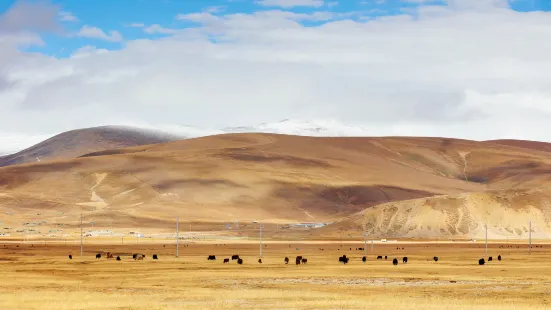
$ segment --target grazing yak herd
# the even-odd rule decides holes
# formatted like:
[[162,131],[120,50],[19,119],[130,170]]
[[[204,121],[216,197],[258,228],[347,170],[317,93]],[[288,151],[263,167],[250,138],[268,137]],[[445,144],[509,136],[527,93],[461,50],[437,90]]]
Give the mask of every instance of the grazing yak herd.
[[[307,263],[307,258],[300,256],[296,256],[295,263],[296,261],[296,265],[305,264]],[[350,258],[345,255],[338,258],[339,263],[345,264],[349,263]],[[134,253],[132,256],[134,260],[143,260],[146,256],[140,253]],[[231,260],[237,260],[237,264],[242,265],[244,260],[238,256],[240,255],[232,255]],[[485,258],[480,258],[478,262],[479,265],[485,265],[486,263]],[[106,256],[107,259],[113,259],[114,255],[107,251]],[[403,265],[408,263],[408,257],[403,256],[402,261]],[[207,260],[216,260],[216,255],[209,255]],[[394,266],[398,265],[398,260],[399,259],[395,258],[391,261]],[[227,265],[230,261],[230,258],[224,258],[222,262]],[[284,263],[287,264],[289,263],[289,257],[284,257]],[[152,257],[154,260],[158,260],[158,255],[153,253]],[[95,255],[96,259],[100,259],[103,256],[99,253]],[[367,257],[363,256],[361,259],[364,264],[367,260]],[[436,256],[433,257],[434,262],[438,262],[439,258]],[[487,261],[489,262],[493,261],[493,257],[489,256]],[[502,258],[501,255],[498,255],[497,260],[501,262]],[[378,260],[382,260],[383,256],[379,255],[376,259]],[[116,260],[121,262],[121,257],[117,255]],[[387,260],[389,256],[384,256],[384,261]],[[262,259],[258,259],[258,263],[262,263]],[[69,259],[73,259],[72,255],[69,255]]]
[[[307,263],[307,259],[302,256],[297,256],[295,260],[296,265],[305,264]],[[345,264],[349,263],[350,258],[345,255],[338,258],[339,263]],[[243,260],[237,255],[232,255],[231,260],[237,260],[237,264],[243,264]],[[402,264],[408,264],[408,257],[402,257]],[[216,255],[209,255],[207,259],[210,260],[216,260]],[[485,265],[485,261],[482,257],[479,261],[479,265]],[[224,258],[223,263],[225,264],[230,262],[230,258]],[[392,262],[394,265],[398,265],[398,259],[394,258]],[[289,263],[289,257],[284,257],[284,263],[287,264]],[[367,257],[363,256],[361,259],[364,264],[367,260]],[[438,262],[439,258],[436,256],[433,257],[434,262]],[[501,255],[498,255],[497,259],[501,262],[502,258]],[[382,260],[383,256],[376,256],[378,260]],[[491,261],[494,259],[490,256],[487,261]],[[384,256],[384,260],[388,260],[388,256]],[[258,259],[258,263],[262,263],[262,259]]]
[[[146,256],[143,254],[138,253],[134,253],[132,256],[134,260],[143,260]],[[114,257],[114,255],[112,253],[108,252],[105,254],[107,259],[113,259]],[[95,257],[96,259],[100,259],[102,256],[99,252]],[[155,260],[159,259],[157,254],[153,254],[152,257]],[[117,261],[121,261],[122,260],[120,256],[117,256],[116,259]],[[74,257],[71,255],[69,255],[69,259],[71,259]]]
[[[296,256],[295,261],[296,265],[305,264],[307,263],[307,258],[300,256]],[[350,258],[345,255],[338,258],[339,263],[345,264],[349,263]],[[236,260],[239,265],[243,264],[243,260],[237,255],[232,255],[231,260]],[[402,257],[402,264],[408,264],[408,257]],[[209,255],[207,260],[216,260],[216,255]],[[398,265],[398,260],[399,259],[395,258],[391,261],[393,265]],[[479,261],[479,265],[485,265],[485,261],[482,257]],[[224,258],[223,263],[226,264],[230,262],[230,258]],[[286,256],[284,259],[284,264],[288,264],[290,260]],[[367,257],[363,256],[361,260],[365,263],[367,261]],[[433,257],[434,262],[438,262],[439,258],[436,256]],[[502,258],[501,255],[498,255],[497,259],[501,262]],[[383,256],[377,256],[377,259],[383,260]],[[487,261],[491,261],[494,259],[490,256]],[[258,259],[258,263],[262,263],[262,259]],[[384,259],[387,260],[389,256],[384,256]]]

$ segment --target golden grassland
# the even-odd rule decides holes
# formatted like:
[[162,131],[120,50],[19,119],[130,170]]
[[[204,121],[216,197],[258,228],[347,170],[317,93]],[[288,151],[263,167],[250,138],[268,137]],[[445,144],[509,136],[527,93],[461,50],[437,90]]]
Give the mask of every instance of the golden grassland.
[[[190,243],[180,245],[180,258],[175,258],[175,244],[130,244],[124,245],[86,244],[84,256],[80,256],[80,246],[57,244],[0,244],[0,309],[242,309],[549,309],[551,305],[551,245],[535,246],[530,256],[526,244],[490,244],[487,256],[483,244],[408,243],[376,245],[372,253],[368,247],[367,263],[362,262],[363,251],[355,250],[363,244],[317,243],[269,243],[263,244],[263,264],[258,264],[259,244],[233,243],[220,244]],[[109,251],[121,256],[122,261],[95,258],[95,254]],[[244,260],[244,265],[238,265],[235,260],[223,265],[223,259],[238,253]],[[294,259],[297,254],[309,259],[306,265],[295,266]],[[483,266],[478,266],[478,258],[492,256],[495,260]],[[131,255],[136,252],[147,254],[145,261],[133,261]],[[338,264],[338,257],[343,254],[352,257],[348,265]],[[217,261],[206,261],[209,254],[216,255]],[[388,260],[376,260],[377,255],[388,255]],[[393,266],[391,261],[396,256],[400,262],[398,266]],[[292,262],[286,266],[283,261],[286,255]],[[402,256],[408,256],[409,263],[402,264]],[[152,260],[152,254],[159,254],[159,260]],[[439,257],[438,263],[431,260],[434,255]],[[497,255],[502,255],[503,261],[497,261]],[[67,259],[69,254],[74,255],[72,260]]]

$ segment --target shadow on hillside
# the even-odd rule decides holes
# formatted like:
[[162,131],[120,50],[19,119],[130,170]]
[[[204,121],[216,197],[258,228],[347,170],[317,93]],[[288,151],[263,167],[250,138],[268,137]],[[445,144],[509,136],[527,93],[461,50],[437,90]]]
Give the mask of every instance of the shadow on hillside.
[[39,178],[41,176],[32,174],[39,174],[51,172],[62,172],[80,166],[80,163],[75,161],[71,161],[69,162],[59,162],[18,166],[4,167],[0,173],[0,187],[3,187],[7,189],[11,189],[19,187]]
[[378,185],[368,186],[354,186],[338,187],[314,185],[310,186],[296,186],[292,184],[283,183],[279,183],[279,187],[271,193],[275,197],[286,200],[307,211],[316,212],[323,211],[329,214],[348,214],[360,211],[366,208],[387,202],[420,198],[432,196],[438,194],[429,192],[391,186]]
[[220,186],[238,188],[246,188],[246,186],[230,181],[226,180],[216,179],[181,179],[179,180],[168,180],[152,184],[152,187],[159,191],[164,191],[171,188],[185,186]]
[[228,153],[222,153],[215,155],[218,157],[236,160],[240,161],[262,163],[274,163],[281,162],[282,164],[286,164],[296,166],[317,167],[324,168],[328,168],[332,166],[329,163],[319,160],[291,156],[277,155],[265,153],[266,154]]
[[468,180],[472,182],[483,183],[483,184],[495,182],[523,175],[525,176],[546,175],[551,175],[551,165],[530,161],[512,160],[500,164],[500,165],[492,167],[488,169],[471,172],[468,176]]

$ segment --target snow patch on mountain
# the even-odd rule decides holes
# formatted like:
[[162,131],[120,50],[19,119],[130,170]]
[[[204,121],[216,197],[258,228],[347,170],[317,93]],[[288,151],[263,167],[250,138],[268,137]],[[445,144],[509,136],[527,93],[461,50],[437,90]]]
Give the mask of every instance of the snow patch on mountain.
[[349,136],[370,136],[370,129],[361,126],[351,125],[346,125],[336,121],[330,120],[322,120],[308,121],[296,119],[286,119],[278,122],[264,123],[255,126],[233,127],[228,127],[221,130],[227,133],[244,133],[248,132],[284,134],[306,136],[330,137]]
[[[137,132],[170,140],[179,140],[189,138],[194,138],[220,134],[233,133],[272,133],[305,136],[331,137],[348,136],[369,136],[373,134],[375,128],[370,128],[354,125],[345,124],[332,120],[319,120],[309,121],[297,119],[287,119],[277,122],[268,122],[250,126],[228,127],[220,129],[208,129],[185,125],[153,125],[142,123],[127,123],[119,125],[98,126],[104,128],[116,129],[120,131]],[[30,136],[21,134],[7,133],[0,133],[0,157],[17,152],[32,146],[54,136],[55,135],[36,135]]]
[[225,132],[221,130],[215,129],[207,129],[201,128],[185,125],[164,125],[158,126],[144,125],[140,127],[148,130],[153,130],[181,137],[182,139],[187,138],[193,138],[213,135],[220,134],[224,134]]
[[167,131],[161,130],[154,128],[147,128],[131,126],[123,125],[110,125],[106,126],[101,126],[97,128],[102,128],[109,129],[120,132],[134,133],[138,133],[158,138],[169,140],[178,140],[188,138],[188,136],[183,133],[174,133]]

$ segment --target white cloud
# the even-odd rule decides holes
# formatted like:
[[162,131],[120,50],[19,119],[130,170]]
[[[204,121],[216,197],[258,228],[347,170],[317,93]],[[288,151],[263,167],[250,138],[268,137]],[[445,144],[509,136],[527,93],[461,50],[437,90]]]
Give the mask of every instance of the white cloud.
[[184,20],[196,22],[200,22],[213,21],[220,19],[218,17],[209,12],[203,12],[201,13],[177,14],[176,18],[178,20]]
[[106,49],[98,49],[94,46],[87,45],[78,49],[72,53],[71,58],[75,59],[76,58],[82,58],[98,54],[106,53],[109,51]]
[[85,25],[80,30],[77,35],[81,37],[91,38],[112,42],[119,42],[123,40],[122,35],[117,31],[110,31],[109,34],[105,33],[104,31],[99,28]]
[[474,9],[479,10],[483,9],[504,8],[509,8],[509,0],[445,0],[445,1],[449,7],[457,9]]
[[77,16],[76,18],[71,12],[60,11],[62,12],[59,12],[60,20],[62,21],[77,22],[78,20]]
[[223,6],[211,6],[213,7],[208,7],[202,11],[209,13],[219,13],[223,11],[224,11],[225,7]]
[[0,132],[0,156],[11,154],[15,153],[28,147],[34,145],[47,139],[55,135],[35,135],[23,134],[11,132]]
[[[197,22],[196,28],[172,30],[162,39],[128,40],[121,50],[106,52],[88,46],[67,59],[59,59],[0,48],[0,109],[0,131],[34,135],[54,133],[76,128],[103,125],[130,124],[162,128],[178,128],[183,124],[204,128],[251,125],[288,118],[311,120],[331,120],[349,126],[360,126],[372,135],[419,135],[456,137],[476,139],[519,138],[549,141],[551,108],[551,12],[520,13],[502,7],[498,1],[484,0],[481,6],[421,7],[414,18],[406,15],[374,18],[363,23],[347,19],[353,12],[338,15],[322,12],[308,14],[283,11],[266,11],[249,14],[214,15],[207,12],[183,15],[178,18]],[[328,21],[323,26],[303,27],[302,20]],[[156,31],[169,31],[159,25]]]
[[15,1],[15,3],[5,12],[0,16],[0,33],[10,32],[35,31],[59,31],[60,28],[55,19],[59,11],[59,7],[50,3],[49,1],[37,1],[33,2],[29,1]]
[[324,0],[258,0],[257,3],[264,6],[266,6],[288,8],[300,6],[313,7],[320,7],[324,5]]
[[145,26],[145,24],[143,23],[130,23],[132,24],[128,24],[127,27],[140,28],[146,27]]
[[[408,3],[412,3],[423,4],[430,3],[441,2],[443,1],[435,0],[400,0],[403,2]],[[378,2],[380,2],[379,0]]]
[[144,32],[148,33],[149,34],[174,34],[180,31],[176,29],[165,28],[161,26],[158,24],[153,24],[155,25],[151,25],[144,28]]

